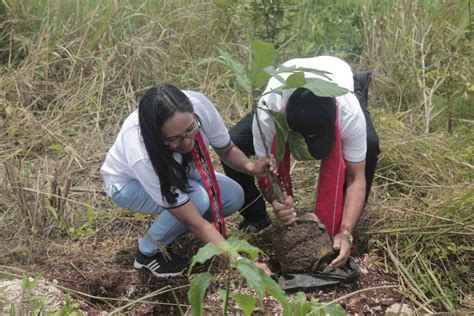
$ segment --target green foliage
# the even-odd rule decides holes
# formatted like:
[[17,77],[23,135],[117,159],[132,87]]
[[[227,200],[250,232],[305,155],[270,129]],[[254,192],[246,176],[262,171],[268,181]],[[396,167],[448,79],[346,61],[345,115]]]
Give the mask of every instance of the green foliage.
[[255,307],[256,303],[256,299],[253,296],[245,294],[240,294],[236,293],[238,294],[232,294],[232,299],[236,301],[239,305],[243,312],[245,316],[250,316]]
[[229,40],[244,41],[251,39],[259,39],[273,44],[285,56],[313,56],[326,54],[344,57],[360,53],[362,49],[361,33],[359,28],[362,23],[360,13],[361,3],[351,0],[331,2],[316,0],[306,0],[302,1],[292,0],[288,1],[278,0],[260,0],[226,1],[215,1],[218,9],[216,19],[227,21],[228,28],[224,31],[231,34]]
[[[219,58],[210,58],[202,60],[199,64],[207,63],[212,61],[216,61],[230,68],[235,73],[237,86],[250,95],[251,105],[254,112],[257,95],[261,88],[271,77],[281,82],[281,86],[265,93],[276,93],[281,94],[286,90],[303,87],[320,96],[331,97],[339,96],[347,93],[348,89],[338,86],[336,83],[319,78],[306,78],[304,74],[306,72],[328,78],[328,72],[315,69],[311,69],[292,66],[289,67],[282,65],[276,68],[273,65],[276,58],[276,52],[272,45],[256,40],[251,44],[252,54],[251,63],[249,68],[245,69],[243,65],[235,60],[229,53],[220,51],[221,55]],[[275,112],[264,107],[260,109],[267,111],[272,118],[276,126],[277,146],[276,159],[281,161],[284,151],[284,149],[288,141],[295,141],[290,147],[291,152],[295,154],[295,159],[302,160],[307,160],[312,159],[306,148],[300,148],[300,146],[306,147],[304,141],[301,136],[296,136],[296,132],[290,130],[283,114]]]
[[68,233],[72,239],[79,239],[85,237],[94,236],[96,232],[95,226],[95,222],[97,218],[97,214],[96,214],[95,210],[90,207],[86,207],[86,215],[85,219],[86,219],[85,223],[84,223],[78,227],[70,227],[66,229]]
[[291,153],[295,160],[302,161],[309,160],[313,160],[314,158],[309,152],[305,141],[302,135],[297,132],[290,130],[288,134],[288,139],[289,149]]
[[264,42],[259,40],[256,40],[251,43],[252,55],[252,60],[251,65],[247,73],[249,79],[250,85],[253,89],[253,90],[258,92],[258,89],[268,82],[267,81],[270,77],[267,72],[264,71],[266,68],[274,65],[276,58],[276,51],[273,45]]
[[[57,247],[65,237],[78,239],[96,234],[96,229],[114,226],[117,234],[129,228],[130,219],[114,215],[117,210],[101,192],[102,182],[98,173],[103,158],[124,118],[135,108],[134,93],[158,82],[169,82],[179,87],[204,92],[218,108],[229,127],[254,103],[248,96],[259,93],[246,78],[251,65],[249,43],[256,39],[273,44],[277,52],[274,65],[291,58],[327,54],[343,57],[357,70],[370,70],[373,75],[370,91],[370,107],[381,140],[382,150],[374,186],[374,208],[365,215],[374,217],[369,227],[373,250],[380,250],[387,259],[387,270],[400,277],[404,295],[423,312],[439,312],[461,307],[466,294],[472,292],[469,276],[472,272],[472,169],[474,153],[472,58],[472,3],[463,0],[397,1],[388,0],[342,1],[303,0],[275,1],[249,0],[181,1],[7,0],[0,2],[0,124],[2,135],[0,194],[2,249],[11,249],[0,259],[4,265],[28,265],[33,257],[43,270],[51,260],[43,260],[46,253],[60,253]],[[243,93],[236,91],[231,73],[213,65],[195,68],[196,62],[209,56],[226,54],[242,65],[240,83]],[[75,190],[66,199],[50,189],[53,180],[62,185],[55,172],[60,165],[71,179]],[[301,86],[301,72],[296,71],[286,82],[289,87]],[[291,143],[304,141],[290,130],[288,137],[293,156],[297,157]],[[302,182],[314,186],[314,180],[301,177]],[[55,195],[62,205],[50,203]],[[431,134],[422,135],[427,124]],[[105,235],[104,240],[112,243],[113,237]],[[101,234],[109,234],[108,229],[101,229]],[[388,247],[397,261],[388,255]]]
[[194,276],[191,282],[189,291],[188,292],[188,299],[191,306],[192,315],[194,316],[198,315],[202,315],[202,303],[206,292],[212,278],[212,276],[208,273],[201,273],[195,276]]
[[390,258],[391,262],[386,266],[395,274],[401,276],[405,296],[424,312],[428,313],[441,310],[446,311],[454,311],[460,308],[460,297],[472,287],[466,279],[466,275],[472,273],[473,229],[474,217],[472,213],[474,191],[472,187],[472,167],[465,161],[469,145],[459,146],[460,143],[467,144],[472,136],[463,132],[463,140],[441,133],[419,136],[408,122],[404,122],[398,117],[392,117],[384,111],[377,115],[380,128],[379,133],[387,137],[383,143],[376,179],[377,184],[383,183],[384,189],[379,194],[388,197],[392,203],[388,206],[382,222],[378,223],[377,228],[370,228],[375,248],[383,248],[383,253],[391,253]]
[[377,69],[383,74],[383,83],[379,83],[375,88],[384,92],[377,94],[379,98],[374,104],[386,104],[388,108],[399,111],[411,110],[423,117],[416,122],[426,132],[432,132],[434,127],[441,130],[448,126],[448,131],[456,118],[473,118],[474,111],[466,109],[460,117],[457,110],[463,108],[463,104],[472,103],[472,93],[468,89],[472,77],[472,43],[470,39],[469,4],[465,1],[406,1],[368,1],[361,12],[364,19],[363,34],[367,43],[366,62],[369,68]]
[[[251,261],[256,259],[260,250],[252,246],[245,240],[238,240],[231,236],[228,240],[216,245],[210,243],[200,248],[197,253],[193,258],[189,269],[188,276],[196,263],[204,263],[216,256],[223,256],[228,258],[229,271],[227,281],[226,291],[221,291],[220,295],[224,300],[224,310],[223,314],[227,316],[227,300],[232,299],[238,303],[245,315],[250,315],[255,307],[257,300],[251,296],[237,293],[230,293],[230,277],[231,269],[236,269],[249,287],[256,292],[260,305],[262,304],[265,293],[272,295],[283,307],[283,315],[295,315],[296,310],[301,310],[302,304],[317,315],[326,315],[327,312],[343,312],[335,315],[344,315],[343,309],[338,305],[331,304],[327,305],[322,304],[315,300],[307,301],[301,297],[302,293],[298,294],[300,298],[294,302],[290,302],[285,293],[273,279]],[[209,273],[202,273],[193,277],[191,283],[188,296],[192,311],[192,315],[202,315],[202,302],[208,287],[209,287],[212,277]],[[246,253],[252,260],[238,256],[239,252]]]

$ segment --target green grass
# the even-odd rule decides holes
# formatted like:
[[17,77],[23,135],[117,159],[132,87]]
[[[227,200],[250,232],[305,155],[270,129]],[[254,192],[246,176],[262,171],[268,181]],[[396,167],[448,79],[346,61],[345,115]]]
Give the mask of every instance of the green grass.
[[[53,241],[86,240],[95,235],[108,239],[115,238],[128,229],[133,217],[117,209],[103,194],[102,183],[98,170],[124,118],[136,107],[135,94],[158,82],[169,82],[181,88],[201,91],[215,103],[229,127],[246,112],[247,97],[236,89],[231,73],[214,64],[197,66],[200,59],[217,56],[218,47],[230,52],[244,63],[248,58],[250,40],[254,35],[268,41],[274,34],[280,60],[324,51],[348,58],[356,70],[372,70],[374,79],[370,93],[370,103],[383,148],[366,223],[358,235],[370,238],[370,248],[386,259],[389,275],[402,285],[403,293],[421,313],[472,309],[472,259],[474,222],[472,214],[473,196],[473,150],[472,63],[469,18],[469,9],[464,1],[422,1],[416,11],[411,1],[370,1],[341,3],[331,7],[321,1],[274,1],[272,7],[265,1],[244,1],[237,3],[225,1],[39,1],[13,0],[0,2],[0,158],[0,231],[1,265],[26,265],[34,258],[42,257]],[[314,182],[307,173],[295,168],[297,192],[301,205],[311,205],[308,195]],[[251,5],[264,6],[267,11],[283,9],[283,17],[269,15],[257,21]],[[454,127],[451,135],[445,131],[450,105]],[[441,79],[445,80],[428,99],[422,97]],[[345,24],[336,22],[335,11],[346,16]],[[262,20],[271,22],[275,29],[265,31]],[[109,223],[118,223],[119,231],[107,230]],[[425,33],[425,51],[417,44],[422,38]],[[425,68],[420,62],[423,52],[427,53]],[[425,133],[429,114],[429,133]],[[424,106],[432,101],[433,109]]]

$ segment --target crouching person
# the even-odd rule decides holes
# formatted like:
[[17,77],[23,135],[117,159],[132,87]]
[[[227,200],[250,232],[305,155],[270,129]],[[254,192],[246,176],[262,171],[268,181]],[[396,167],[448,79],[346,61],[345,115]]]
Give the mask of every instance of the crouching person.
[[[238,210],[244,204],[244,194],[240,184],[228,177],[214,171],[207,147],[212,146],[222,160],[240,172],[255,176],[262,175],[264,167],[269,163],[266,159],[261,159],[254,163],[233,144],[221,117],[212,103],[202,94],[191,91],[183,91],[171,85],[163,84],[150,88],[140,100],[139,108],[127,117],[101,168],[107,194],[120,207],[134,212],[154,216],[159,215],[138,242],[138,248],[134,263],[135,268],[148,270],[157,277],[175,276],[181,274],[188,264],[168,248],[166,256],[162,250],[170,245],[174,240],[187,231],[191,231],[204,243],[218,243],[224,241],[225,233],[225,225],[224,218]],[[263,264],[256,264],[268,272],[268,268]]]

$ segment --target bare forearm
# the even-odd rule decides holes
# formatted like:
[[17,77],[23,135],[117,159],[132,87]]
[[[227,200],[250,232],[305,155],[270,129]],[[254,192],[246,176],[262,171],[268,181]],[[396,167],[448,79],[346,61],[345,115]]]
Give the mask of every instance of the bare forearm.
[[205,220],[205,224],[196,226],[188,226],[188,227],[199,239],[200,240],[205,243],[214,243],[216,244],[221,242],[225,240],[221,234],[216,230],[214,226],[206,221]]
[[203,242],[206,243],[210,242],[214,243],[218,243],[224,241],[223,237],[214,227],[214,226],[204,219],[191,201],[179,207],[168,210],[174,216]]
[[251,170],[252,164],[253,164],[251,160],[237,147],[232,143],[229,148],[222,150],[216,150],[216,151],[220,157],[227,165],[233,169],[246,174],[252,175]]
[[362,210],[364,206],[365,196],[365,181],[356,181],[358,182],[353,182],[348,185],[346,192],[344,204],[343,217],[341,225],[341,231],[345,229],[352,233],[354,229],[361,214]]

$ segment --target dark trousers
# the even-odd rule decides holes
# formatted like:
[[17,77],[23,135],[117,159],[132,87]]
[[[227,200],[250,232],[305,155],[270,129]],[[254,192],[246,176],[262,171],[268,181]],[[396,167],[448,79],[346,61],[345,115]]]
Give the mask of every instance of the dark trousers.
[[[370,81],[370,73],[366,72],[359,72],[354,74],[354,83],[355,93],[358,98],[366,120],[367,130],[367,150],[365,171],[366,181],[366,202],[369,195],[378,160],[378,156],[380,152],[379,145],[379,139],[372,122],[370,115],[367,108],[368,88]],[[266,217],[266,207],[265,202],[256,185],[253,177],[234,170],[222,162],[225,173],[240,184],[244,190],[245,194],[245,201],[241,213],[246,220],[255,221]],[[253,121],[253,113],[248,113],[233,127],[229,131],[231,139],[237,147],[238,147],[248,156],[256,155],[253,145],[252,123]]]

